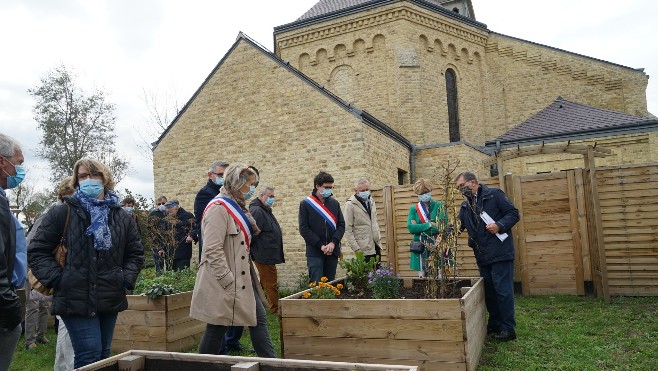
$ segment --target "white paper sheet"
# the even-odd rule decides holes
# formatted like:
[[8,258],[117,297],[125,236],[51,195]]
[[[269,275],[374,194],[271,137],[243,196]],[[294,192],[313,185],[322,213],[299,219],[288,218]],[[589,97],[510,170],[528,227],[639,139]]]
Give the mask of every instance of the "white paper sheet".
[[[480,214],[482,220],[487,224],[492,224],[496,222],[491,218],[489,214],[484,211]],[[506,233],[496,233],[496,235],[502,243],[508,236],[508,234]]]

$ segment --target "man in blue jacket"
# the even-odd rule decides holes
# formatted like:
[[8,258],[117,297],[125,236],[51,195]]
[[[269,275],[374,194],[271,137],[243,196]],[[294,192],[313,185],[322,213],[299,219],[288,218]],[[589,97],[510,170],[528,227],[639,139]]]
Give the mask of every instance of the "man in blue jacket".
[[468,244],[474,251],[480,274],[484,278],[485,292],[485,302],[489,316],[487,327],[487,334],[501,341],[508,341],[516,339],[514,309],[514,249],[511,229],[519,220],[519,212],[501,189],[487,187],[483,184],[479,184],[475,175],[470,172],[463,172],[457,176],[455,182],[456,186],[466,199],[462,202],[459,214],[459,218],[461,222],[461,231],[466,229],[469,235]]
[[305,240],[306,248],[307,265],[309,272],[309,278],[311,282],[319,282],[324,275],[330,281],[335,279],[337,265],[341,247],[340,243],[345,231],[345,223],[339,202],[332,197],[334,180],[332,176],[325,172],[320,172],[314,179],[314,188],[311,195],[302,200],[300,204],[298,217],[300,233]]

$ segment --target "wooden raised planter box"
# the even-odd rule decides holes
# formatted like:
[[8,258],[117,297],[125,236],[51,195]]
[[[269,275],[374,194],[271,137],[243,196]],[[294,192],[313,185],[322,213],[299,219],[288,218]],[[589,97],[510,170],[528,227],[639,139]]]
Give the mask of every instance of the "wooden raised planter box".
[[112,342],[112,352],[124,352],[131,349],[136,349],[170,351],[185,351],[197,345],[205,330],[206,324],[189,317],[190,306],[192,291],[177,294],[162,296],[152,300],[146,296],[128,295],[128,309],[119,313],[117,320]]
[[417,366],[362,364],[356,363],[298,360],[249,357],[240,357],[182,353],[170,353],[166,352],[133,350],[112,357],[81,368],[80,371],[110,370],[133,371],[169,371],[204,370],[219,371],[242,370],[277,371],[347,370],[372,371],[417,371]]
[[280,300],[282,351],[283,358],[388,364],[407,364],[419,366],[419,370],[431,371],[446,370],[475,370],[480,359],[486,335],[486,325],[483,280],[479,278],[462,278],[470,281],[471,287],[462,287],[462,297],[458,299],[301,299],[301,292]]

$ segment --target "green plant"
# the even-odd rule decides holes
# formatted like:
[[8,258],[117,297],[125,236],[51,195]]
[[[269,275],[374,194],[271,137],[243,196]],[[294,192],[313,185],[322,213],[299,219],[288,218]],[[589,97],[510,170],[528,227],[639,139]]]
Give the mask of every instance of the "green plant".
[[153,298],[164,295],[168,295],[193,290],[195,282],[196,276],[195,272],[187,268],[179,271],[169,271],[157,276],[153,268],[143,269],[139,276],[132,294],[140,295],[143,294]]
[[368,285],[372,292],[373,299],[391,299],[398,298],[401,284],[400,276],[395,274],[393,270],[384,264],[381,268],[369,273]]
[[375,270],[376,260],[372,258],[370,261],[366,261],[365,256],[363,252],[355,252],[355,258],[339,262],[341,267],[347,270],[347,274],[346,281],[350,288],[361,294],[364,293],[368,286],[368,275]]
[[344,287],[340,283],[335,286],[327,283],[328,279],[327,277],[322,277],[320,282],[313,282],[308,285],[313,289],[302,294],[302,298],[306,299],[310,298],[317,299],[333,299],[340,295],[340,290]]

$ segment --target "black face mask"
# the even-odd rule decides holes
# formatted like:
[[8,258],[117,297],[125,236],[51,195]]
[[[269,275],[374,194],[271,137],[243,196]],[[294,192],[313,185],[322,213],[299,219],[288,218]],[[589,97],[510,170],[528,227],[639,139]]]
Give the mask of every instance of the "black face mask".
[[459,191],[465,196],[470,198],[471,197],[473,196],[473,191],[471,187],[466,185],[461,185],[463,186],[459,187]]

